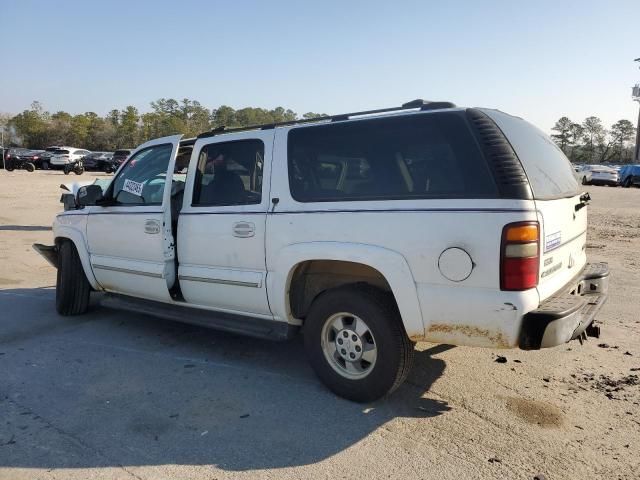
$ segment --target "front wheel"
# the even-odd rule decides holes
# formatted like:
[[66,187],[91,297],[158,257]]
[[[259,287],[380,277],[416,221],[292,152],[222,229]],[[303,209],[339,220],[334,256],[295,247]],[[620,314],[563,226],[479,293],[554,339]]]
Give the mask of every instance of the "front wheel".
[[83,269],[78,253],[74,244],[70,241],[64,241],[60,246],[59,250],[56,289],[56,309],[58,313],[65,316],[82,314],[86,312],[88,308],[90,293],[90,286]]
[[63,168],[63,171],[65,175],[69,175],[70,171],[69,167],[66,164]]
[[588,185],[588,182],[586,176],[583,176],[582,181],[582,185]]
[[623,184],[624,188],[629,188],[633,185],[632,184],[631,178],[627,178]]
[[391,295],[372,287],[359,285],[338,288],[322,293],[313,303],[304,324],[304,341],[308,359],[316,374],[327,387],[338,395],[356,402],[371,402],[391,393],[403,383],[409,373],[413,360],[413,345],[405,333],[397,307]]
[[29,172],[31,172],[35,171],[35,166],[33,163],[29,162],[27,162],[26,164],[25,162],[24,168]]
[[75,168],[74,169],[74,173],[77,175],[81,175],[84,171],[84,167],[77,167]]

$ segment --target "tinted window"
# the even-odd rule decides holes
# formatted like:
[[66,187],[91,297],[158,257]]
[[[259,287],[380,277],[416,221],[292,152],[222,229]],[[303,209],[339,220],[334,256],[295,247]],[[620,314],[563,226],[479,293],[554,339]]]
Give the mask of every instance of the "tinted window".
[[523,166],[531,186],[534,198],[539,199],[563,197],[577,194],[578,184],[574,176],[570,162],[564,154],[546,134],[529,123],[519,118],[497,111],[486,111],[504,133],[513,147]]
[[135,156],[130,159],[113,182],[111,195],[118,205],[162,205],[166,175],[173,146],[170,143],[147,148],[138,152]]
[[203,147],[199,154],[194,189],[193,204],[202,206],[211,205],[236,205],[257,204],[261,203],[262,181],[264,162],[264,143],[259,140],[240,141],[210,144]]
[[69,150],[65,150],[59,149],[54,151],[54,154],[59,155],[65,154],[69,154]]
[[463,117],[454,112],[435,113],[358,121],[292,129],[289,133],[288,142],[289,177],[292,196],[302,202],[345,200],[405,199],[418,198],[460,198],[497,196],[497,190],[494,181]]

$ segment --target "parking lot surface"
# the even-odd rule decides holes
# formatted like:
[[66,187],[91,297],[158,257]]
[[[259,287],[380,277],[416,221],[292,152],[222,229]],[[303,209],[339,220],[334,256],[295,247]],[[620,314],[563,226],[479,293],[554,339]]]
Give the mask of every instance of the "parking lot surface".
[[108,479],[335,478],[531,479],[542,473],[547,479],[638,478],[640,463],[640,189],[587,187],[593,198],[587,249],[590,261],[608,261],[611,269],[610,297],[599,318],[604,322],[602,338],[540,351],[474,349],[421,343],[409,381],[390,398],[368,405],[355,404],[334,396],[320,384],[305,361],[301,338],[285,343],[270,343],[100,307],[96,297],[88,315],[62,318],[55,313],[55,271],[30,248],[33,242],[52,243],[51,222],[60,209],[58,184],[93,179],[93,175],[65,176],[59,171],[0,172],[0,458],[0,479]]

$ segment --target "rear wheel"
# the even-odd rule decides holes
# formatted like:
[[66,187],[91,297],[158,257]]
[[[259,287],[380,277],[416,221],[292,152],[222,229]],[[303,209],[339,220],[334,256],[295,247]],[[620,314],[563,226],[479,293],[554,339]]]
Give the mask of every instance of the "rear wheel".
[[583,176],[582,181],[582,185],[588,185],[588,182],[586,176]]
[[396,306],[391,295],[372,287],[362,285],[337,288],[321,294],[312,304],[304,326],[304,342],[309,361],[318,376],[328,388],[338,395],[357,402],[368,402],[376,400],[392,392],[401,385],[408,375],[413,359],[413,346],[405,332]]
[[81,314],[86,312],[88,308],[90,293],[90,285],[85,274],[78,254],[75,245],[70,241],[66,241],[61,244],[59,249],[58,266],[56,288],[56,308],[59,314],[67,316]]
[[14,170],[14,166],[12,162],[7,162],[5,165],[5,169],[10,172]]
[[49,168],[49,162],[44,161],[43,163],[42,161],[42,169],[44,170],[48,170]]
[[74,169],[74,173],[77,175],[81,175],[84,171],[84,167],[75,167]]
[[630,177],[625,180],[624,185],[625,188],[630,188],[632,186],[632,182]]

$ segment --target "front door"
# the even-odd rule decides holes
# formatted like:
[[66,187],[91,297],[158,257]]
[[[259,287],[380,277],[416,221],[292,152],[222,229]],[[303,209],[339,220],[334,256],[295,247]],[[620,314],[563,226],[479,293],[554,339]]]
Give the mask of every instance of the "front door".
[[271,318],[266,288],[265,241],[266,213],[268,209],[268,184],[273,138],[273,131],[257,131],[234,135],[233,140],[215,137],[198,139],[195,143],[184,194],[184,202],[178,223],[178,254],[180,287],[185,300],[191,304],[222,311],[245,314],[260,318]]
[[87,238],[92,269],[99,284],[107,291],[162,301],[171,301],[169,290],[175,282],[174,240],[172,234],[170,212],[171,179],[177,150],[181,136],[173,136],[154,140],[140,146],[118,172],[105,193],[102,206],[91,206],[87,224]]

